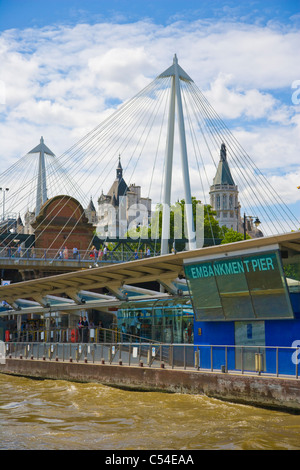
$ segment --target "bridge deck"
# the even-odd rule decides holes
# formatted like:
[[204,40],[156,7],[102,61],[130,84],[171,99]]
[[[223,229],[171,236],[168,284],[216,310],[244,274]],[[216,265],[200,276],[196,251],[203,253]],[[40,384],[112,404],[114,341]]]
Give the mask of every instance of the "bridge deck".
[[147,282],[156,281],[163,285],[175,279],[184,274],[184,262],[195,258],[204,260],[228,254],[233,255],[248,251],[257,252],[270,248],[278,247],[278,249],[291,249],[298,253],[300,252],[300,232],[292,232],[284,234],[243,241],[224,245],[220,245],[182,252],[154,257],[87,269],[83,269],[62,274],[17,283],[9,285],[1,286],[1,299],[11,304],[15,300],[19,298],[26,299],[33,299],[50,295],[57,295],[73,293],[77,293],[82,290],[89,290],[105,288],[113,292],[124,284],[134,285]]

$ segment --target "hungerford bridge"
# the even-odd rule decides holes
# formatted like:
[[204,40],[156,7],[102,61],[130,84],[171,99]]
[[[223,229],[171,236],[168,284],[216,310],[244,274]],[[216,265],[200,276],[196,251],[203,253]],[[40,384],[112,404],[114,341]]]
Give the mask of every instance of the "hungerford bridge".
[[[0,256],[2,275],[9,269],[31,269],[48,273],[47,277],[9,284],[4,281],[1,287],[1,301],[6,302],[0,315],[34,313],[78,311],[83,308],[109,309],[132,297],[139,299],[189,295],[184,276],[184,265],[188,262],[213,258],[278,249],[290,256],[298,257],[300,250],[300,224],[228,129],[186,72],[181,68],[175,55],[172,65],[132,99],[122,105],[110,116],[57,159],[41,138],[39,145],[0,176],[3,199],[1,249],[5,256]],[[83,259],[54,259],[49,253],[53,250],[58,253],[56,241],[64,228],[64,245],[70,241],[85,214],[77,205],[53,235],[53,239],[42,247],[42,256],[8,256],[12,240],[22,240],[22,236],[9,228],[9,213],[27,213],[35,231],[34,235],[25,235],[27,253],[31,252],[49,231],[51,214],[46,225],[39,222],[39,215],[49,200],[63,194],[59,199],[60,211],[76,198],[84,208],[88,205],[86,192],[97,194],[111,172],[120,154],[125,162],[125,170],[132,184],[134,177],[139,177],[148,187],[148,197],[152,196],[162,208],[161,242],[158,256],[141,259],[109,259],[99,265]],[[209,173],[218,169],[214,158],[225,143],[232,172],[238,182],[245,211],[263,222],[265,237],[224,245],[215,245],[198,249],[192,209],[191,170],[196,186],[195,195],[206,204],[206,199],[209,189]],[[170,253],[170,211],[172,196],[172,182],[174,173],[183,191],[186,210],[186,242],[185,251]],[[149,290],[144,286],[148,283],[157,283],[158,290]],[[179,154],[181,161],[181,173],[177,170],[175,158]],[[57,208],[54,204],[52,223],[57,217]],[[93,240],[92,236],[86,251],[92,248]],[[239,206],[232,209],[238,218]],[[178,133],[174,132],[177,117]]]

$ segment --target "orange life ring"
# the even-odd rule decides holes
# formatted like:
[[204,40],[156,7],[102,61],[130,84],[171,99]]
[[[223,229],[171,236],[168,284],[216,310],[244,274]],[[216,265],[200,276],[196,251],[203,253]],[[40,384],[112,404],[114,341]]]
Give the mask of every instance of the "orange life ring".
[[71,342],[73,343],[77,342],[78,338],[78,331],[76,329],[72,329],[71,332]]

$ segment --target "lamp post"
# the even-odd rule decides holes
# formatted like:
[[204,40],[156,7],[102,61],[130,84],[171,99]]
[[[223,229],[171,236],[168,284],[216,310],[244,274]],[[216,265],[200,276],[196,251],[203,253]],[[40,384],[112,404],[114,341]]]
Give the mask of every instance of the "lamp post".
[[9,188],[3,188],[1,187],[0,189],[3,193],[3,222],[5,218],[5,192],[9,191]]
[[257,228],[259,226],[261,222],[260,221],[258,217],[256,216],[251,216],[247,215],[247,217],[245,213],[244,214],[244,220],[243,224],[244,232],[244,240],[246,240],[246,219],[249,218],[255,218],[254,224]]

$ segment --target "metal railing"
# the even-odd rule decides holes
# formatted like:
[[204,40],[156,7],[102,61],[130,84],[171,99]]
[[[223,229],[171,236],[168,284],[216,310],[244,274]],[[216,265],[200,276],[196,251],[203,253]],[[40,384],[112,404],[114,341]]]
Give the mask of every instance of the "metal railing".
[[[139,253],[137,254],[132,251],[108,251],[105,255],[100,249],[96,254],[90,250],[80,250],[74,255],[71,249],[67,252],[64,250],[37,248],[27,248],[20,250],[16,247],[2,247],[0,250],[0,258],[22,261],[36,261],[59,262],[64,263],[68,262],[75,263],[82,263],[94,265],[97,264],[99,265],[107,263],[115,263],[128,261],[149,257],[144,253]],[[161,254],[158,252],[152,252],[150,256],[152,257]]]
[[100,327],[75,327],[71,328],[53,327],[48,327],[26,328],[26,324],[23,330],[18,331],[16,330],[6,330],[5,335],[5,342],[26,343],[36,342],[63,343],[94,343],[105,342],[105,343],[130,341],[141,342],[148,342],[150,338],[124,333],[118,328],[109,329]]
[[118,342],[112,331],[111,341],[106,337],[104,341],[84,343],[76,342],[72,343],[54,342],[9,342],[5,344],[6,357],[20,359],[48,360],[92,363],[133,366],[142,366],[178,369],[187,369],[210,373],[259,375],[277,377],[285,377],[298,379],[298,362],[297,358],[300,352],[298,347],[251,346],[174,344],[160,343],[139,338],[120,336]]
[[159,368],[168,367],[175,368],[180,367],[185,369],[194,367],[193,349],[187,345],[171,345],[152,342],[148,343],[131,341],[130,342],[74,343],[69,343],[11,342],[5,344],[7,358],[22,359],[62,361],[121,365],[136,366],[161,367]]
[[123,331],[118,327],[114,327],[110,329],[99,327],[90,327],[81,328],[75,327],[71,328],[53,327],[46,328],[37,326],[33,328],[23,322],[21,330],[14,329],[10,329],[5,330],[5,342],[82,342],[87,343],[96,342],[128,342],[132,341],[139,342],[147,342],[151,341],[155,343],[187,343],[192,344],[192,336],[176,333],[173,332],[170,325],[165,326],[163,330],[160,325],[152,326],[143,322],[139,329],[135,328],[129,333]]

